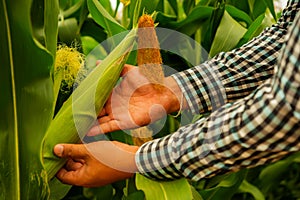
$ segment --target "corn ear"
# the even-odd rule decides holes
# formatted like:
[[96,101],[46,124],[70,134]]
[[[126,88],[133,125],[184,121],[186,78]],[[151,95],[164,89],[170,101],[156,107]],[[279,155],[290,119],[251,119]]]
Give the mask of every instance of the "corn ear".
[[160,52],[160,47],[156,33],[155,29],[155,25],[151,15],[144,14],[139,18],[138,25],[138,45],[137,62],[139,67],[139,71],[147,78],[149,82],[154,84],[154,88],[159,90],[163,89],[164,79],[164,73],[162,67],[162,60]]
[[[154,21],[151,15],[143,14],[138,21],[138,41],[137,62],[138,66],[141,73],[147,78],[149,82],[153,84],[154,88],[158,91],[162,91],[164,88],[164,73],[162,67],[162,60],[160,52],[160,48],[157,36],[156,34]],[[153,140],[152,136],[153,132],[146,126],[142,127],[131,130],[132,140],[134,145],[140,146],[144,143]]]
[[53,153],[53,147],[59,143],[79,143],[89,129],[93,126],[97,119],[97,115],[102,109],[112,90],[119,78],[120,74],[128,56],[129,52],[133,46],[136,35],[136,29],[132,29],[117,47],[85,78],[68,99],[61,108],[51,123],[48,129],[44,139],[42,151],[44,166],[48,175],[48,180],[54,177],[58,170],[64,165],[65,161],[57,157]]

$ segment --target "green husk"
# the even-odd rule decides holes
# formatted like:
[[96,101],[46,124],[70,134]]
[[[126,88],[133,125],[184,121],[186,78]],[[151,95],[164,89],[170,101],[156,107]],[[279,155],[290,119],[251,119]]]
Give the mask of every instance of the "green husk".
[[44,166],[48,174],[48,180],[54,177],[57,172],[64,164],[66,161],[57,157],[53,154],[53,147],[59,143],[79,143],[80,141],[95,122],[97,118],[97,114],[101,111],[113,88],[118,80],[129,53],[134,44],[136,33],[136,29],[132,29],[117,47],[95,68],[93,72],[89,74],[67,100],[61,108],[51,123],[44,138],[44,142],[42,151]]

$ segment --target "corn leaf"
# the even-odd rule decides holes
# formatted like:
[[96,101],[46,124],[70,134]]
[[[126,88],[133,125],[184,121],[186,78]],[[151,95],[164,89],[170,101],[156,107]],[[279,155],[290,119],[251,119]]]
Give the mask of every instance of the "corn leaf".
[[126,29],[117,22],[105,9],[99,1],[95,0],[87,0],[88,8],[93,18],[98,24],[104,28],[107,33],[109,37],[113,36],[124,31],[126,31]]
[[[1,149],[0,158],[0,168],[1,172],[0,177],[0,199],[43,199],[49,196],[45,170],[43,168],[40,152],[43,137],[52,118],[53,93],[52,88],[52,81],[50,71],[53,64],[53,56],[36,39],[33,32],[37,32],[36,30],[37,26],[32,26],[31,21],[31,16],[32,0],[17,0],[13,1],[5,0],[0,0],[0,39],[1,43],[0,48],[1,69],[0,78],[1,82],[0,87],[1,96],[0,105],[1,118],[0,119],[0,145]],[[52,20],[57,21],[57,16],[51,15]],[[55,1],[50,1],[47,3],[54,5]],[[51,9],[56,8],[53,5]],[[57,11],[52,10],[54,14]]]
[[208,56],[212,57],[218,53],[222,51],[228,51],[232,49],[237,45],[239,41],[243,36],[246,33],[247,29],[246,29],[236,21],[225,11],[218,28],[214,39]]
[[192,194],[192,192],[189,184],[187,180],[186,179],[182,179],[171,181],[161,182],[163,181],[154,181],[147,178],[139,174],[136,174],[136,185],[137,189],[142,190],[145,194],[145,199],[150,200],[164,199],[165,200],[188,200],[193,199]]

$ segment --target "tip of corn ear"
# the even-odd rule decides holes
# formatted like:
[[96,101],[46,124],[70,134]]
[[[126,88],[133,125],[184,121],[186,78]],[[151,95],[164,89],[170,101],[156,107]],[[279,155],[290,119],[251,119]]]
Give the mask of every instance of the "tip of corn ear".
[[154,22],[152,16],[147,14],[143,14],[139,19],[138,23],[138,27],[140,28],[149,27],[154,27]]

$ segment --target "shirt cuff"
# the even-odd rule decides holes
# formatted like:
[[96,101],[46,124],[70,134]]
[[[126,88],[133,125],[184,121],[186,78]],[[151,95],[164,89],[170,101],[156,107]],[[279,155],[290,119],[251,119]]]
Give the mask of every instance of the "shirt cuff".
[[207,63],[205,63],[195,67],[172,75],[181,89],[182,92],[187,101],[189,107],[192,113],[195,114],[206,113],[216,109],[223,105],[227,102],[225,88],[222,83],[218,70],[214,69],[215,68]]
[[[138,169],[138,172],[150,178],[158,180],[168,180],[179,178],[183,177],[177,168],[180,166],[176,166],[176,160],[174,160],[174,153],[175,153],[172,147],[172,140],[170,140],[170,135],[163,138],[156,139],[144,144],[140,147],[136,153],[135,158],[136,165]],[[176,154],[175,156],[176,159]]]

